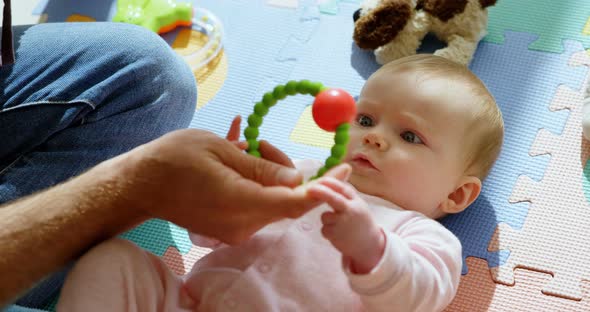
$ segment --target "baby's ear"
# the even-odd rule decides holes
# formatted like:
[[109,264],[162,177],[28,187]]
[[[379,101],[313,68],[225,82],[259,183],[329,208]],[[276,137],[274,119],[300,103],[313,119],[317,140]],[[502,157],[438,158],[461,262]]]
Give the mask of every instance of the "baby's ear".
[[440,211],[446,214],[451,214],[458,213],[464,210],[472,203],[476,200],[480,193],[482,184],[480,179],[476,177],[472,176],[465,176],[461,178],[456,189],[448,195],[447,199],[442,202],[439,207]]

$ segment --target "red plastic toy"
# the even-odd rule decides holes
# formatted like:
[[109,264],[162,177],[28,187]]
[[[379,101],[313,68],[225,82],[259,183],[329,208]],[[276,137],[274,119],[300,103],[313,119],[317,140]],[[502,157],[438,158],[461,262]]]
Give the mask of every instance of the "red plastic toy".
[[335,88],[331,88],[320,92],[315,98],[312,108],[312,113],[314,120],[318,126],[324,130],[331,132],[334,132],[340,124],[351,121],[356,116],[356,107],[354,98],[344,90]]

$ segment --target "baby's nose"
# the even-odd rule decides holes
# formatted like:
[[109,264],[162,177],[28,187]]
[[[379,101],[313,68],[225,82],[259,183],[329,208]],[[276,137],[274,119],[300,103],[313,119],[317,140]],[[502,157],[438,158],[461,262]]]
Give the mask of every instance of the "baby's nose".
[[364,144],[368,145],[372,145],[376,147],[381,150],[388,148],[388,144],[387,143],[380,135],[374,133],[370,133],[364,136]]

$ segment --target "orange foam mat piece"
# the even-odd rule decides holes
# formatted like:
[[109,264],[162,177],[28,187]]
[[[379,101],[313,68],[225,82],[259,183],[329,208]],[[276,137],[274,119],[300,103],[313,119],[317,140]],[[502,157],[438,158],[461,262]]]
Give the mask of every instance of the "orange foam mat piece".
[[447,307],[446,312],[469,312],[492,311],[504,312],[527,311],[535,312],[564,311],[573,312],[580,311],[590,311],[590,283],[586,282],[582,283],[582,300],[577,301],[543,294],[540,289],[552,278],[549,274],[521,269],[516,269],[514,273],[516,282],[514,286],[509,286],[498,284],[493,281],[486,261],[478,258],[469,257],[466,261],[470,272],[462,277],[458,292],[453,302]]
[[165,253],[162,258],[163,260],[172,271],[179,275],[184,275],[190,271],[196,261],[197,261],[202,257],[209,253],[211,249],[199,247],[193,245],[187,254],[181,254],[176,247],[169,247]]

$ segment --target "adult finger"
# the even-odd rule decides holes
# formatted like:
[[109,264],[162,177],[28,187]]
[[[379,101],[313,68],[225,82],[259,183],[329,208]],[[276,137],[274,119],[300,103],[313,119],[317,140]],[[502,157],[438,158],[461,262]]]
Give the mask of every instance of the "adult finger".
[[280,185],[294,187],[302,183],[302,175],[296,169],[287,167],[268,160],[259,158],[243,153],[237,149],[232,148],[215,151],[225,165],[233,169],[243,177],[266,186],[271,186]]
[[229,141],[235,141],[239,140],[240,134],[240,132],[241,116],[238,115],[233,119],[229,130],[225,138]]
[[295,189],[283,186],[263,186],[250,180],[240,177],[230,180],[226,185],[230,188],[238,191],[228,193],[228,202],[233,203],[237,203],[248,216],[260,221],[264,225],[267,223],[279,220],[285,218],[295,218],[299,217],[311,209],[322,203],[308,194],[304,186],[300,186]]
[[262,158],[266,159],[285,166],[293,168],[295,167],[293,163],[289,157],[284,153],[274,146],[268,142],[262,139],[259,144],[259,151],[261,154]]
[[239,149],[243,151],[243,150],[247,149],[248,145],[247,141],[233,141],[232,143]]

